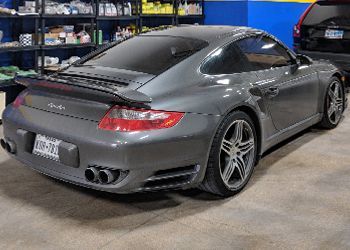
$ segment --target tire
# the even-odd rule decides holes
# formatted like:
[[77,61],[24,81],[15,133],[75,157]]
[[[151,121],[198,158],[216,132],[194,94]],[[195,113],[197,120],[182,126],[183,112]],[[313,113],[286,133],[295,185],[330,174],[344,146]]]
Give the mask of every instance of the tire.
[[[246,113],[239,111],[234,111],[227,116],[220,125],[215,135],[210,152],[205,176],[203,181],[200,186],[200,189],[224,197],[230,197],[240,192],[248,182],[253,172],[257,157],[257,136],[255,127],[253,121]],[[246,167],[243,172],[244,165]],[[242,133],[237,132],[242,130]],[[239,144],[239,138],[241,138],[240,142]],[[238,136],[240,134],[243,136]]]
[[[343,86],[342,84],[337,77],[332,77],[326,91],[326,95],[324,101],[324,109],[322,121],[319,123],[319,127],[326,129],[332,129],[338,126],[338,125],[341,120],[342,115],[344,110],[345,99],[345,95]],[[338,92],[334,91],[336,86],[337,86],[338,90]],[[335,109],[331,112],[330,109]]]

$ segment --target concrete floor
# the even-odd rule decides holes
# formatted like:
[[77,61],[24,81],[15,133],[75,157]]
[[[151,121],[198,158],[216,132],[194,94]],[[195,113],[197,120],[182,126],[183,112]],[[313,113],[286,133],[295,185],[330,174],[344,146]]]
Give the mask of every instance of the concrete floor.
[[266,155],[257,167],[252,179],[246,189],[239,195],[223,200],[196,190],[126,195],[113,195],[76,187],[44,176],[25,167],[21,164],[11,159],[1,150],[0,157],[0,249],[56,249],[61,248],[108,249],[217,249],[250,248],[254,249],[286,248],[309,249],[350,249],[350,111],[346,111],[344,120],[338,128],[332,131],[323,131],[312,129],[303,133]]

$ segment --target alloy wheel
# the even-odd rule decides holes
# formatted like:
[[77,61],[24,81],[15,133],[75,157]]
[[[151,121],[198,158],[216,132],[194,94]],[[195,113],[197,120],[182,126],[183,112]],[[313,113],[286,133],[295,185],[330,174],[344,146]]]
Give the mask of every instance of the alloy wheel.
[[337,81],[333,81],[335,82],[332,82],[328,90],[327,103],[327,114],[330,122],[335,125],[339,122],[342,116],[343,108],[343,98],[344,98],[341,84]]
[[228,128],[224,136],[221,145],[220,156],[220,169],[221,177],[224,183],[230,190],[234,190],[240,188],[244,184],[250,173],[254,165],[255,153],[255,140],[253,130],[251,126],[247,121],[243,120],[235,120]]

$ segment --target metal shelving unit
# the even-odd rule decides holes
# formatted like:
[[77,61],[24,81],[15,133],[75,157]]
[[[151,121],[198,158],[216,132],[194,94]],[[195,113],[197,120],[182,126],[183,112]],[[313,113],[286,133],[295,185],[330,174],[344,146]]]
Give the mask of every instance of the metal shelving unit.
[[[94,43],[72,44],[45,45],[45,30],[47,22],[51,20],[58,20],[56,19],[72,22],[72,18],[74,20],[74,24],[78,20],[88,20],[91,27],[90,37],[93,38],[93,28],[95,24],[96,19],[96,8],[92,9],[95,14],[77,14],[65,15],[51,14],[45,13],[45,0],[41,0],[41,7],[42,13],[40,14],[41,26],[41,43],[40,41],[41,63],[40,72],[43,73],[45,72],[45,58],[46,52],[51,50],[58,49],[73,49],[90,48],[90,52],[95,48],[96,44]],[[93,7],[94,7],[93,1],[92,3]]]
[[56,19],[61,19],[63,18],[68,19],[66,18],[72,19],[70,18],[79,19],[95,19],[95,15],[81,14],[62,15],[50,14],[40,14],[41,18],[46,19],[51,19],[49,18]]
[[139,20],[140,18],[141,17],[137,15],[134,15],[130,16],[97,16],[96,19],[99,20],[106,20],[115,21],[119,20],[124,21]]
[[[185,23],[192,20],[195,22],[202,23],[204,19],[204,14],[200,15],[178,15],[178,8],[180,0],[163,0],[172,3],[174,7],[174,14],[142,14],[142,7],[141,0],[131,0],[135,5],[135,10],[133,15],[109,16],[100,16],[98,7],[101,0],[92,0],[93,4],[94,14],[62,15],[56,15],[43,13],[36,15],[6,15],[0,14],[0,19],[6,19],[10,22],[11,28],[14,31],[12,35],[12,40],[16,41],[23,28],[23,23],[30,19],[34,24],[32,30],[34,34],[34,43],[32,46],[18,47],[12,47],[0,48],[0,54],[11,52],[12,60],[14,65],[21,67],[22,61],[20,54],[23,52],[34,53],[34,63],[33,68],[38,72],[44,72],[44,59],[46,52],[58,49],[82,49],[90,48],[91,51],[101,46],[98,41],[99,30],[101,26],[101,22],[111,22],[121,26],[127,21],[134,22],[137,28],[137,33],[141,32],[145,22],[151,21],[157,23],[157,21],[168,22],[172,25],[179,25],[183,19]],[[96,37],[94,43],[78,44],[45,45],[45,30],[46,24],[51,20],[61,20],[75,24],[80,20],[87,20],[91,26],[90,38]],[[204,12],[204,0],[188,0],[189,3],[196,2],[200,2],[202,7],[202,12]],[[18,8],[18,0],[13,0],[13,8]],[[45,0],[41,0],[41,9],[45,11]],[[39,13],[39,0],[35,0],[36,4],[36,12]],[[122,3],[124,4],[128,0],[113,0],[111,1]],[[39,54],[41,57],[41,67],[38,66],[38,60]],[[110,34],[114,31],[110,30]],[[91,33],[95,30],[95,34]]]
[[68,44],[50,45],[44,45],[40,46],[41,50],[45,50],[62,49],[72,49],[83,48],[96,47],[96,44],[94,43],[84,43],[82,44]]
[[33,19],[40,18],[40,15],[8,15],[0,14],[0,19]]
[[[101,15],[99,6],[100,4],[100,0],[95,0],[96,17],[95,22],[96,23],[95,30],[96,46],[100,46],[103,44],[99,44],[99,34],[100,26],[101,28],[103,22],[108,22],[113,25],[112,26],[112,30],[109,31],[111,36],[113,32],[117,30],[116,26],[122,26],[121,24],[125,23],[127,21],[134,22],[136,27],[139,27],[139,23],[140,17],[138,10],[139,10],[139,0],[131,0],[128,2],[132,2],[135,6],[135,12],[130,15],[125,15],[125,11],[123,7],[122,10],[122,15],[118,16],[107,16]],[[124,6],[124,3],[128,1],[124,0],[112,0],[111,2],[117,3],[115,2],[122,3]],[[138,33],[138,28],[137,31]]]
[[26,46],[10,47],[6,47],[0,48],[0,53],[15,52],[33,51],[36,51],[40,49],[40,46],[36,45],[32,45],[34,46]]

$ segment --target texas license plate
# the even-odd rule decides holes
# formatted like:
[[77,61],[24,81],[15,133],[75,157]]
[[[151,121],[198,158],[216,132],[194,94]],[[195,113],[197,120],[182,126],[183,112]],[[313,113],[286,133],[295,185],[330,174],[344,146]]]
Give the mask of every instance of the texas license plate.
[[337,30],[327,29],[325,32],[325,38],[330,39],[343,39],[344,33],[344,31],[342,30]]
[[38,134],[36,136],[32,153],[39,156],[50,159],[55,161],[59,161],[58,149],[60,142],[62,141],[55,138],[44,135]]

